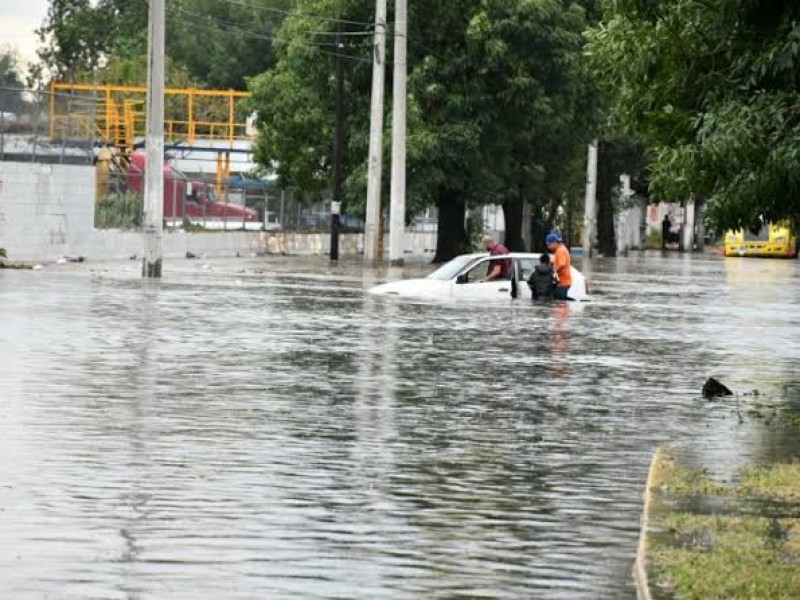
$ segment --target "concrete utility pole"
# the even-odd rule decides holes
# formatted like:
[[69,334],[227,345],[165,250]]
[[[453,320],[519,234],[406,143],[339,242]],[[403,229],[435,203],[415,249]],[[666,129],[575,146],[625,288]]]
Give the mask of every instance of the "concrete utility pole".
[[389,253],[390,265],[403,265],[403,243],[405,238],[406,148],[407,54],[407,0],[395,0],[394,52],[392,144],[391,192],[390,197],[390,228]]
[[679,247],[682,252],[694,252],[694,238],[695,216],[695,201],[693,197],[686,201],[684,209],[684,222],[681,231],[681,239]]
[[596,235],[597,214],[596,195],[597,173],[597,157],[598,142],[595,138],[588,147],[587,158],[587,172],[583,240],[583,254],[587,257],[591,257],[594,251],[594,242]]
[[163,204],[164,130],[164,72],[165,50],[165,0],[150,0],[149,18],[147,112],[145,184],[144,207],[144,254],[142,268],[142,276],[148,278],[161,278],[162,268]]
[[370,126],[369,153],[364,253],[366,261],[379,261],[379,246],[378,224],[380,217],[380,199],[382,175],[382,148],[385,60],[386,12],[386,0],[376,0],[375,31],[373,49],[373,69]]
[[333,178],[333,197],[331,205],[330,254],[330,260],[339,260],[339,233],[342,181],[342,166],[345,143],[344,135],[344,41],[342,33],[343,25],[339,21],[337,32],[336,85],[335,112],[335,128]]

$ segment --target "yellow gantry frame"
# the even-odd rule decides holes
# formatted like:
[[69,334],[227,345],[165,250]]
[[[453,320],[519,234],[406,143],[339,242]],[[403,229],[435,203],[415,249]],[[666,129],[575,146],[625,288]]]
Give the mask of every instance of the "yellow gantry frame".
[[[143,139],[145,134],[145,108],[147,88],[142,86],[125,86],[61,83],[52,83],[51,87],[50,110],[50,135],[52,140],[68,131],[75,131],[79,125],[82,131],[91,132],[97,141],[127,152],[132,150],[137,139]],[[165,93],[165,106],[171,97],[186,98],[184,115],[172,108],[172,118],[165,118],[165,143],[180,143],[190,148],[202,146],[202,141],[226,141],[229,150],[233,148],[235,141],[252,140],[253,136],[247,134],[246,122],[236,122],[236,104],[249,97],[250,93],[233,90],[210,90],[191,88],[166,88]],[[197,120],[197,98],[205,98],[215,106],[216,117]],[[62,106],[61,98],[73,98],[77,93],[85,104],[89,94],[94,100],[90,110]]]

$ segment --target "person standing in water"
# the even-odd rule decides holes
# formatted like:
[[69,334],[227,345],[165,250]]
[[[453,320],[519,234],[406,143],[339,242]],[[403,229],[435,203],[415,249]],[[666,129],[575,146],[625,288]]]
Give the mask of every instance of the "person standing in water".
[[568,300],[568,291],[572,284],[571,273],[571,260],[569,251],[556,233],[551,233],[546,236],[545,241],[549,252],[553,254],[553,268],[558,278],[558,283],[553,296],[555,299],[564,300]]
[[534,269],[527,282],[531,292],[533,300],[545,302],[552,299],[557,282],[555,273],[550,263],[550,258],[548,253],[542,253],[539,259],[539,263],[535,265]]

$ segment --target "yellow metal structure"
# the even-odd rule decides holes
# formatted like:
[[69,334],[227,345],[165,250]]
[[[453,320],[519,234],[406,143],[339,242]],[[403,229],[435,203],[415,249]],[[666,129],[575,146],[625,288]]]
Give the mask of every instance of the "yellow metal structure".
[[783,223],[765,225],[757,235],[744,230],[726,232],[724,243],[724,256],[759,257],[786,257],[791,258],[797,255],[796,237],[789,226]]
[[[68,139],[92,139],[100,145],[113,147],[126,154],[145,138],[146,87],[61,83],[55,83],[51,85],[50,120],[50,135],[53,140]],[[233,150],[236,141],[253,141],[246,124],[245,102],[249,93],[232,90],[209,90],[189,88],[166,88],[165,93],[165,146],[214,149],[222,152]]]

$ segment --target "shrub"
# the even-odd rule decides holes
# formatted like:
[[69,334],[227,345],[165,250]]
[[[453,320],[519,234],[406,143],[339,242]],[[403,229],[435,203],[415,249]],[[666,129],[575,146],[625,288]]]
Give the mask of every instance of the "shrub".
[[119,195],[112,194],[100,199],[95,205],[95,228],[103,228],[135,229],[142,226],[143,200],[139,195],[129,193]]

